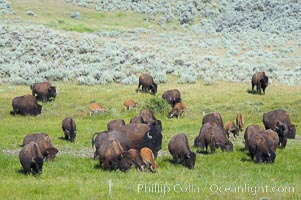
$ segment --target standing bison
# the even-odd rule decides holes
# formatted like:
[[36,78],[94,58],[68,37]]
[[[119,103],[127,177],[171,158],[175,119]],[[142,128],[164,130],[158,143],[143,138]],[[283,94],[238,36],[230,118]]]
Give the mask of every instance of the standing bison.
[[31,115],[35,116],[39,114],[41,114],[42,107],[43,106],[38,104],[36,99],[34,96],[30,95],[26,95],[22,96],[16,97],[12,100],[12,103],[13,111],[9,112],[13,115],[19,114],[22,115]]
[[71,140],[69,141],[74,142],[76,135],[76,124],[74,119],[70,117],[65,117],[67,118],[63,119],[62,124],[62,129],[64,133],[64,136],[66,140]]
[[212,113],[207,114],[203,117],[202,121],[202,125],[206,123],[208,123],[212,122],[219,126],[224,127],[222,118],[220,113],[218,112],[214,112]]
[[239,129],[239,131],[242,131],[244,127],[244,115],[242,113],[238,113],[236,116],[236,125]]
[[185,164],[183,165],[189,168],[189,169],[193,169],[195,164],[196,156],[197,155],[193,152],[191,152],[187,137],[184,133],[181,133],[176,135],[171,138],[168,144],[168,147],[169,151],[173,158],[173,162],[175,163],[179,163],[178,162]]
[[152,151],[152,150],[147,147],[143,147],[140,151],[140,154],[142,159],[146,166],[150,166],[150,168],[151,172],[155,173],[156,171],[157,165],[154,159],[154,155]]
[[30,134],[24,137],[23,142],[23,146],[25,146],[31,142],[35,142],[38,146],[43,156],[44,160],[47,160],[54,161],[55,158],[57,153],[58,153],[58,149],[53,146],[50,138],[47,134],[43,133],[33,133],[35,134]]
[[155,94],[157,93],[157,85],[154,81],[152,76],[147,74],[141,74],[139,78],[139,82],[138,87],[136,91],[138,92],[140,89],[141,86],[142,88],[141,90],[144,92],[149,92],[154,95]]
[[251,136],[258,133],[263,132],[264,132],[264,128],[258,125],[251,125],[247,127],[245,131],[244,136],[245,149],[249,149],[249,146],[248,146]]
[[239,136],[239,129],[235,124],[233,121],[227,121],[224,128],[225,128],[226,133],[228,138],[230,137],[230,133],[233,133],[234,138],[237,136]]
[[267,77],[264,71],[261,72],[257,72],[253,74],[251,82],[252,88],[252,93],[254,93],[254,88],[256,85],[256,89],[257,93],[261,94],[262,91],[264,95],[265,94],[265,90],[268,85],[268,79],[269,81],[268,75]]
[[182,101],[181,96],[181,94],[179,90],[177,89],[172,89],[174,90],[169,90],[165,91],[162,95],[162,98],[166,100],[167,102],[173,106],[175,106],[173,105]]
[[287,142],[287,138],[289,138],[294,139],[296,134],[296,125],[292,124],[290,118],[289,113],[283,110],[273,110],[271,111],[263,114],[263,122],[266,129],[271,129],[277,132],[279,137],[281,147],[285,147]]
[[42,173],[43,163],[43,157],[38,145],[34,142],[31,142],[29,143],[23,147],[19,153],[19,159],[22,166],[25,174],[28,174],[32,172],[34,174],[40,174]]
[[172,108],[172,112],[171,110],[168,114],[168,118],[176,117],[178,120],[179,116],[183,116],[185,111],[186,111],[187,107],[186,109],[186,103],[184,102],[178,102],[180,103],[176,103]]
[[51,85],[51,83],[49,82],[42,82],[40,83],[36,83],[31,85],[32,95],[35,96],[38,101],[42,101],[44,102],[54,100],[57,94],[56,91],[56,87]]
[[216,148],[220,147],[222,151],[229,151],[227,152],[233,151],[233,145],[226,136],[225,130],[223,127],[219,126],[214,123],[210,122],[212,123],[206,123],[202,125],[199,135],[195,138],[194,145],[195,147],[199,147],[203,150],[205,146],[206,150],[206,154],[208,151],[208,146],[210,146],[211,153],[215,153]]

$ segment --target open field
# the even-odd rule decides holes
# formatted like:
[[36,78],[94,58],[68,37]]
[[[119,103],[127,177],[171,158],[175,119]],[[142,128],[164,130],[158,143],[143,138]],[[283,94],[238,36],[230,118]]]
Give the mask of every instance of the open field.
[[[28,86],[18,86],[2,85],[0,89],[0,102],[1,108],[0,127],[1,145],[0,168],[1,178],[0,199],[57,199],[63,197],[67,199],[94,199],[107,198],[118,199],[122,198],[131,199],[195,199],[196,195],[201,199],[247,199],[251,198],[262,199],[300,199],[300,182],[299,178],[300,170],[298,163],[301,158],[300,124],[301,118],[299,114],[300,109],[301,88],[278,85],[270,85],[267,89],[266,95],[254,95],[247,93],[250,84],[227,83],[222,82],[206,87],[201,81],[194,84],[177,84],[174,77],[169,77],[169,84],[160,84],[156,99],[160,98],[163,91],[173,88],[178,88],[182,93],[182,97],[188,106],[188,110],[184,118],[168,120],[165,115],[156,112],[156,117],[163,121],[163,143],[162,148],[156,161],[158,165],[158,172],[154,174],[148,172],[142,173],[132,169],[126,173],[117,171],[107,172],[100,170],[98,160],[92,160],[94,150],[91,146],[91,133],[105,130],[107,121],[114,119],[121,118],[128,123],[131,117],[135,116],[140,110],[134,111],[121,112],[123,108],[122,101],[127,98],[133,98],[143,106],[154,96],[135,92],[136,86],[127,86],[116,84],[111,84],[100,86],[81,86],[70,83],[56,82],[59,94],[54,102],[43,104],[43,111],[40,116],[32,117],[11,116],[9,112],[11,108],[11,99],[15,96],[31,93]],[[234,144],[234,153],[222,153],[219,149],[215,154],[209,155],[198,154],[195,169],[190,171],[182,166],[175,166],[170,162],[171,158],[167,149],[167,143],[174,134],[183,132],[188,135],[190,146],[198,133],[201,126],[202,112],[220,111],[224,120],[234,120],[237,111],[245,114],[246,126],[253,124],[262,124],[262,114],[272,109],[285,109],[291,114],[292,122],[297,125],[297,139],[288,141],[287,149],[278,149],[275,164],[256,164],[248,157],[247,152],[243,151],[242,134],[237,138],[232,140]],[[21,167],[17,154],[24,135],[39,131],[46,132],[51,136],[53,143],[60,151],[55,162],[45,164],[42,175],[38,177],[26,176],[20,172]],[[61,128],[61,120],[67,116],[73,116],[77,123],[78,133],[74,144],[61,139],[63,135]],[[96,101],[106,105],[109,111],[104,114],[90,117],[86,106],[92,101]],[[255,190],[258,186],[266,188]],[[221,192],[215,192],[218,186]],[[227,188],[231,186],[232,190],[228,192]],[[272,188],[278,188],[273,193]]]

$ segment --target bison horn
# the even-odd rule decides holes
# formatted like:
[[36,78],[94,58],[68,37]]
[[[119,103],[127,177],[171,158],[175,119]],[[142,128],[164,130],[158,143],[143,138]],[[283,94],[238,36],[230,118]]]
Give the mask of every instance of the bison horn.
[[189,160],[190,157],[190,154],[188,152],[186,156]]
[[147,136],[149,139],[152,139],[152,137],[148,131]]

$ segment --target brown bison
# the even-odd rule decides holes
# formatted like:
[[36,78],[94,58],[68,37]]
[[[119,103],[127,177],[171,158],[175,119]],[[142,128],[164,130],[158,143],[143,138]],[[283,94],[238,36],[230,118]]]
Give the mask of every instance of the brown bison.
[[122,119],[115,119],[117,120],[112,120],[107,123],[107,129],[109,130],[113,130],[118,129],[118,127],[125,125],[125,121]]
[[255,155],[256,159],[256,162],[259,163],[263,162],[272,163],[274,162],[276,155],[275,151],[273,149],[273,142],[269,140],[268,136],[262,132],[250,132],[247,144],[249,150],[250,156],[253,161]]
[[[108,137],[108,133],[110,132],[108,129],[107,131],[103,131],[98,133],[94,133],[92,136],[91,142],[92,144],[92,148],[93,148],[95,144],[94,160],[99,156],[98,153],[98,151],[101,141],[106,139]],[[94,140],[94,138],[96,134],[96,138]]]
[[253,74],[251,82],[252,88],[252,93],[254,93],[254,88],[256,85],[256,89],[257,93],[261,94],[262,91],[264,95],[265,94],[265,90],[268,85],[268,79],[269,81],[268,75],[267,77],[264,71],[261,72],[257,72]]
[[140,116],[142,120],[142,123],[150,125],[158,125],[162,128],[160,129],[163,130],[161,121],[156,119],[156,118],[153,111],[150,109],[145,109],[140,111]]
[[62,129],[64,133],[65,139],[67,140],[71,140],[69,141],[74,142],[76,135],[76,124],[74,119],[70,117],[65,117],[67,118],[63,119],[62,124]]
[[134,108],[139,107],[139,104],[133,100],[131,99],[126,99],[123,104],[126,110],[130,110]]
[[273,110],[271,111],[263,114],[263,123],[266,129],[271,129],[277,132],[279,137],[280,143],[278,144],[282,146],[280,147],[285,147],[287,142],[287,138],[289,138],[294,139],[296,134],[296,125],[291,123],[289,113],[283,110]]
[[219,126],[214,123],[210,122],[212,123],[206,123],[202,125],[199,135],[195,138],[194,145],[195,147],[199,147],[203,150],[205,146],[206,150],[206,154],[208,151],[208,146],[210,146],[211,152],[211,153],[215,153],[216,148],[220,147],[222,151],[229,151],[227,152],[233,151],[233,145],[226,136],[225,130],[223,127]]
[[142,124],[143,122],[143,120],[141,116],[139,115],[140,116],[135,116],[130,119],[130,123]]
[[34,96],[30,95],[23,95],[25,96],[21,96],[13,98],[12,103],[13,111],[10,112],[10,114],[14,115],[18,114],[23,115],[31,115],[35,116],[39,114],[41,114],[42,107],[43,106],[38,104],[36,99]]
[[132,164],[134,164],[137,170],[140,171],[144,171],[146,168],[147,167],[142,158],[139,150],[135,149],[129,149],[128,151],[130,155],[132,162]]
[[239,136],[239,129],[235,124],[233,121],[227,121],[224,128],[225,128],[226,133],[228,138],[230,137],[230,133],[234,133],[233,134],[234,137]]
[[118,140],[114,139],[104,139],[106,140],[102,140],[98,149],[99,158],[100,166],[105,170],[113,170],[118,169],[122,171],[126,171],[130,168],[132,164],[130,155],[129,153],[124,151],[120,144]]
[[268,138],[271,143],[272,141],[271,148],[275,153],[277,147],[279,143],[279,137],[277,133],[277,132],[274,131],[270,129],[266,130],[262,133],[266,135],[267,135]]
[[101,105],[98,103],[95,102],[90,104],[89,105],[88,107],[90,116],[91,116],[98,113],[102,113],[106,111],[106,108],[102,105]]
[[138,92],[139,91],[141,86],[142,86],[142,89],[140,89],[144,92],[150,92],[152,94],[156,94],[157,92],[157,85],[154,81],[152,76],[147,74],[141,74],[139,77],[139,82],[138,87],[136,91]]
[[265,129],[262,127],[258,125],[251,125],[247,127],[245,131],[244,136],[245,149],[249,149],[248,145],[249,143],[249,139],[250,141],[251,135],[252,135],[264,132]]
[[34,142],[37,144],[38,144],[40,150],[43,156],[44,160],[54,161],[55,158],[57,153],[58,153],[58,149],[53,146],[50,138],[47,134],[43,133],[35,133],[33,134],[29,134],[24,137],[23,142],[23,146],[27,145],[28,144],[33,141]]
[[162,94],[162,98],[166,100],[167,102],[173,106],[177,103],[181,102],[182,101],[181,96],[181,94],[179,90],[177,89],[172,89],[174,90],[168,90],[166,91]]
[[40,174],[42,173],[43,163],[43,157],[38,145],[35,142],[31,142],[29,143],[23,147],[19,153],[19,159],[22,166],[25,174],[29,174],[31,172],[34,174]]
[[239,129],[239,131],[242,131],[244,127],[244,115],[242,113],[238,113],[236,116],[236,125]]
[[184,102],[180,102],[178,103],[177,103],[173,106],[172,111],[169,112],[168,115],[169,118],[176,117],[178,120],[179,116],[183,116],[187,108],[186,107],[186,103]]
[[150,170],[154,173],[156,172],[157,166],[154,159],[154,155],[151,149],[150,149],[146,147],[145,147],[140,150],[140,154],[143,160],[143,162],[147,165],[145,166],[150,166]]
[[202,121],[202,125],[209,122],[212,122],[218,125],[219,126],[224,127],[222,118],[220,113],[218,112],[214,112],[212,113],[207,114],[203,117]]
[[169,151],[173,158],[173,162],[176,163],[182,163],[187,167],[190,169],[193,169],[195,165],[196,155],[195,153],[190,150],[190,148],[187,137],[184,133],[181,133],[176,135],[171,138],[168,144],[168,147]]
[[40,83],[36,83],[31,85],[32,95],[35,96],[38,101],[42,101],[44,102],[54,100],[57,94],[56,91],[56,87],[51,85],[51,83],[49,82],[42,82]]

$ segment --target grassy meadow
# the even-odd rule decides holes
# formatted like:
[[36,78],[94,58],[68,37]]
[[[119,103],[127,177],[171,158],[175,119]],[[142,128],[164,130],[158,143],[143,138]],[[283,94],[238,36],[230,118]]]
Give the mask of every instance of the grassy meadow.
[[[300,133],[301,87],[291,87],[273,84],[269,85],[266,91],[266,95],[255,95],[248,93],[251,84],[218,82],[212,85],[206,85],[200,81],[194,84],[177,84],[175,77],[169,77],[169,83],[159,85],[157,96],[135,92],[137,85],[125,85],[113,84],[94,86],[85,86],[72,83],[55,82],[58,92],[55,102],[43,103],[42,114],[35,117],[11,116],[9,113],[11,109],[11,101],[13,97],[31,93],[29,86],[8,85],[4,84],[0,86],[0,149],[0,172],[1,176],[0,193],[0,199],[170,199],[301,199],[300,171],[301,147]],[[152,98],[160,98],[164,90],[177,88],[181,91],[183,100],[187,103],[188,109],[184,117],[178,119],[169,119],[157,112],[155,116],[163,122],[163,144],[156,161],[158,165],[158,171],[154,174],[150,172],[138,172],[133,168],[125,173],[118,171],[103,171],[99,166],[98,160],[93,160],[93,154],[94,150],[91,146],[91,133],[105,130],[108,121],[119,118],[124,119],[127,124],[130,118],[138,114],[140,110],[123,111],[123,100],[131,98],[139,102],[142,108]],[[297,139],[288,141],[286,149],[278,149],[275,164],[257,164],[251,161],[243,147],[243,133],[237,138],[231,138],[234,144],[234,151],[230,153],[223,153],[218,149],[216,153],[207,155],[198,154],[194,171],[187,169],[180,165],[176,166],[170,162],[172,157],[168,154],[167,144],[173,135],[182,132],[187,134],[191,146],[200,129],[203,112],[207,113],[215,111],[220,111],[224,121],[234,120],[237,112],[242,112],[245,116],[246,126],[253,124],[262,124],[262,114],[273,109],[285,109],[290,113],[292,121],[297,125]],[[49,134],[53,143],[60,151],[54,163],[45,162],[42,175],[36,177],[31,175],[27,176],[20,172],[21,166],[17,156],[23,137],[27,134],[41,131]],[[67,116],[72,116],[76,120],[78,132],[74,144],[62,139],[61,121]],[[89,117],[87,106],[92,101],[97,101],[107,107],[107,112]],[[192,146],[193,152],[198,150]]]

